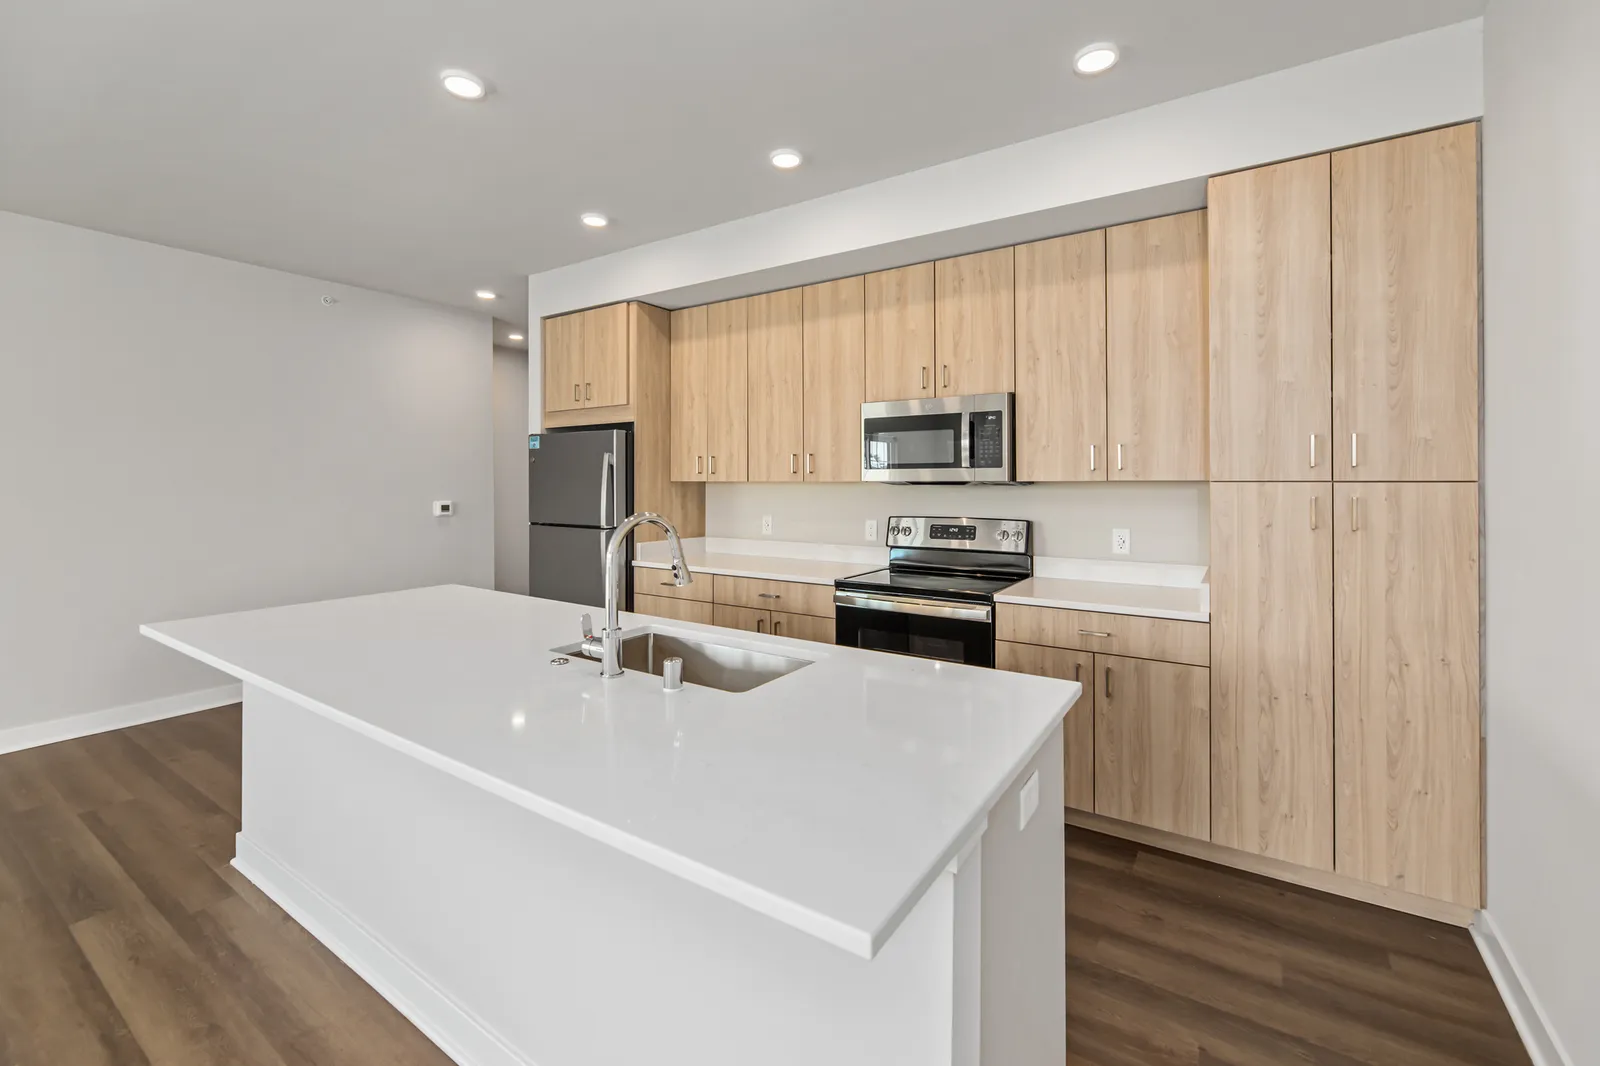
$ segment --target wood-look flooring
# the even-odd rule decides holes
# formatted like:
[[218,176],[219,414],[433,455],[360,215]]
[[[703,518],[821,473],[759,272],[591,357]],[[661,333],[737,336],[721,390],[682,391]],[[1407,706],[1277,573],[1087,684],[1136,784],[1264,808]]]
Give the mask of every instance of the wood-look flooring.
[[[238,824],[240,712],[232,707],[0,756],[0,1066],[377,1066],[448,1066],[449,1060],[382,999],[228,865]],[[1329,1064],[1333,1066],[1520,1066],[1529,1062],[1465,932],[1074,829],[1068,831],[1067,1063],[1084,1066]]]

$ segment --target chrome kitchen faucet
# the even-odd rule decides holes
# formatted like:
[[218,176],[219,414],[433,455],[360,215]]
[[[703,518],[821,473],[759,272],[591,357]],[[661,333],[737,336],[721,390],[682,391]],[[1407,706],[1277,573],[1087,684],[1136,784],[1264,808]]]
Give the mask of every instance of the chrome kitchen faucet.
[[619,677],[624,673],[620,663],[621,635],[619,616],[622,593],[622,574],[621,549],[630,533],[641,524],[655,524],[665,531],[672,559],[672,570],[675,583],[679,588],[692,582],[693,577],[684,559],[678,533],[670,521],[653,512],[640,512],[629,517],[617,527],[608,543],[605,560],[605,625],[597,639],[593,632],[590,616],[585,614],[582,621],[583,637],[582,654],[600,659],[602,665],[601,676],[605,678]]

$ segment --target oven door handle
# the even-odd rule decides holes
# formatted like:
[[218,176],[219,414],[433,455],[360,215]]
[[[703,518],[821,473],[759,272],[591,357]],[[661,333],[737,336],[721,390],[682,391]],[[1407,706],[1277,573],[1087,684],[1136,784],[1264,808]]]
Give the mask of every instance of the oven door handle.
[[836,606],[924,616],[988,622],[992,622],[993,608],[989,605],[972,605],[907,597],[859,593],[846,590],[836,590],[834,600]]

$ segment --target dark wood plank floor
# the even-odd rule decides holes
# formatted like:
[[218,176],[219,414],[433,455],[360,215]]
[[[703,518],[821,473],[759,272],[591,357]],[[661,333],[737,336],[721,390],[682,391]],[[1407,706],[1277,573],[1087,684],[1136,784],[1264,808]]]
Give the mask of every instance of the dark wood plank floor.
[[[448,1066],[448,1060],[367,986],[227,865],[238,826],[240,715],[236,706],[0,757],[0,1066],[224,1066],[357,1066],[401,1064]],[[1068,831],[1068,1062],[1082,1066],[1330,1064],[1334,1066],[1495,1066],[1528,1062],[1469,938],[1460,930],[1309,892],[1079,830]]]

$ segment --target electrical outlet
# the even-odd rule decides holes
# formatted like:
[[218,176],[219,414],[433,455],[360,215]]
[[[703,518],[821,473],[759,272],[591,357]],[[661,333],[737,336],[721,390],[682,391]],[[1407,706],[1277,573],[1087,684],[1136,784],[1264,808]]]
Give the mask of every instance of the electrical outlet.
[[762,534],[770,536],[773,532],[773,517],[770,515],[763,515],[762,519],[761,530]]
[[434,516],[451,516],[453,513],[453,501],[434,501],[432,507],[432,512]]
[[1119,555],[1129,555],[1131,548],[1131,535],[1128,529],[1112,529],[1112,553]]
[[865,522],[865,540],[871,542],[876,542],[877,538],[877,525],[875,519],[867,519]]
[[1039,773],[1036,769],[1022,787],[1020,791],[1019,831],[1025,828],[1038,807],[1039,803]]

